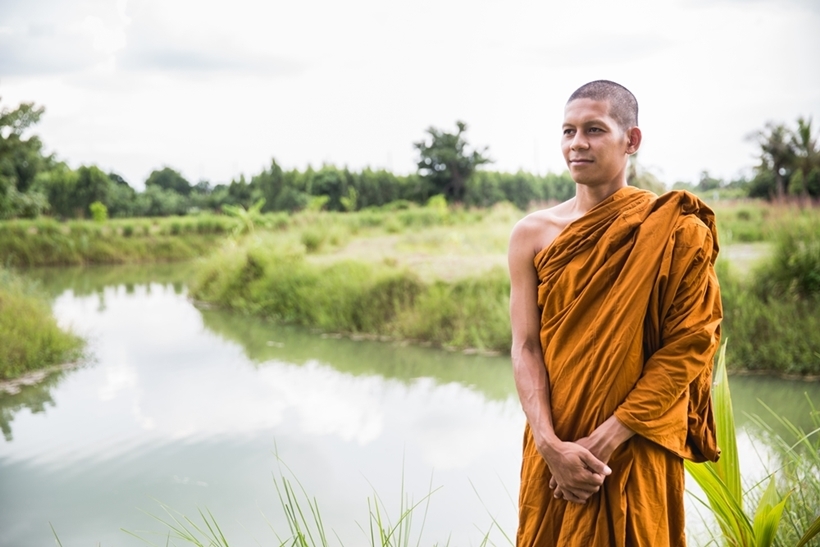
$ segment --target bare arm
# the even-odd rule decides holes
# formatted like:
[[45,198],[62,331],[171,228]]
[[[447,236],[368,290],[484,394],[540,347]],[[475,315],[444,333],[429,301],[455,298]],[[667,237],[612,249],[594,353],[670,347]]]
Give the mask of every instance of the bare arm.
[[510,309],[513,340],[511,354],[515,384],[537,448],[549,467],[557,486],[556,497],[562,496],[569,501],[582,503],[593,493],[599,490],[605,476],[611,472],[607,466],[580,444],[562,441],[555,434],[552,421],[549,384],[540,341],[540,327],[541,319],[537,301],[538,280],[533,261],[534,237],[532,227],[525,220],[516,225],[511,238],[509,249],[509,264],[511,284]]

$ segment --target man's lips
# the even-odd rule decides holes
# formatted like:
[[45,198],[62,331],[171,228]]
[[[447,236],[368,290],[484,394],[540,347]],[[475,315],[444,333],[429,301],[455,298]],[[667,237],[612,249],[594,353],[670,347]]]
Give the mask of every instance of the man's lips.
[[572,164],[585,164],[592,163],[594,162],[590,159],[580,158],[573,158],[575,159],[571,159],[568,161]]

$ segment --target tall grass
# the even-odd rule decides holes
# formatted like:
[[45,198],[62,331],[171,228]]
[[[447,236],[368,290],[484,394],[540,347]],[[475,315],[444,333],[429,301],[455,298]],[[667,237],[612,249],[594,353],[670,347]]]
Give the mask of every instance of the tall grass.
[[63,330],[58,326],[51,312],[48,302],[31,283],[7,270],[0,268],[0,380],[15,378],[27,372],[74,360],[78,357],[83,341],[71,333]]

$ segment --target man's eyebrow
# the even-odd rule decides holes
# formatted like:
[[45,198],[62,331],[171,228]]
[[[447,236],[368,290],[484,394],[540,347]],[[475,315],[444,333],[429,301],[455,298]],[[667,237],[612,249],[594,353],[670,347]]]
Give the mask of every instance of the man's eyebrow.
[[577,124],[569,122],[564,122],[562,127],[573,127],[577,125],[585,126],[592,125],[600,125],[609,126],[609,124],[602,119],[594,118],[596,119],[586,120]]

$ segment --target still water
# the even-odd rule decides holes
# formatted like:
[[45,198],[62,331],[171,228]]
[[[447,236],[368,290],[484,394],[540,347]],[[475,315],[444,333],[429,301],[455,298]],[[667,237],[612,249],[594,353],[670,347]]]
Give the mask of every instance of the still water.
[[[146,545],[124,529],[164,546],[168,529],[154,517],[169,519],[163,506],[197,520],[198,509],[211,510],[232,545],[277,545],[289,535],[274,482],[284,476],[299,481],[309,495],[316,498],[326,526],[349,546],[368,544],[369,508],[378,499],[395,524],[403,496],[417,503],[432,491],[425,522],[423,505],[413,513],[412,537],[421,534],[422,544],[479,545],[486,532],[500,546],[515,532],[520,442],[523,425],[507,358],[459,354],[392,342],[359,341],[332,337],[219,311],[199,309],[186,297],[185,280],[192,276],[191,264],[31,271],[53,296],[56,317],[89,340],[90,362],[77,369],[63,372],[15,395],[0,394],[0,545],[18,547],[54,545],[53,526],[63,546]],[[820,385],[757,377],[731,378],[745,467],[751,476],[761,473],[756,453],[767,454],[746,414],[766,414],[758,398],[808,428],[809,407],[806,396],[820,401]],[[694,510],[689,512],[694,533],[701,525]]]

